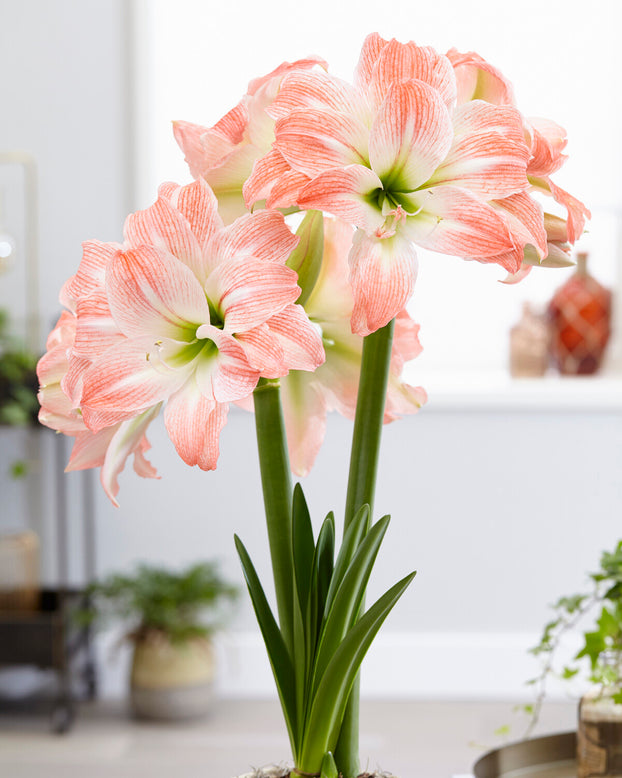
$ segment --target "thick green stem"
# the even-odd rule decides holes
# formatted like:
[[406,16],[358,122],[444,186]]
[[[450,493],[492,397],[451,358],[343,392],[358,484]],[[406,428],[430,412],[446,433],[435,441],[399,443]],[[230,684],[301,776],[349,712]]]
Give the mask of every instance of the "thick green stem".
[[290,653],[293,647],[293,601],[292,597],[294,582],[292,559],[292,485],[284,423],[280,400],[280,387],[278,381],[261,379],[254,392],[255,421],[264,503],[280,627]]
[[[345,515],[345,531],[362,505],[368,504],[372,515],[387,386],[391,356],[394,321],[366,337],[364,343],[352,445]],[[358,678],[351,692],[335,755],[338,767],[344,778],[355,778],[359,773],[359,712],[360,692]]]

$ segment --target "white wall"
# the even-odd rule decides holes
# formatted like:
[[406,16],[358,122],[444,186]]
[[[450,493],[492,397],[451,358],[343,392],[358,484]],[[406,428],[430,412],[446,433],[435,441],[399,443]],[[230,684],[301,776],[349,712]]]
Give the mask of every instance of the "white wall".
[[[377,512],[391,512],[394,518],[372,586],[373,595],[416,566],[418,578],[388,623],[365,680],[370,694],[472,695],[519,694],[529,671],[523,652],[546,618],[546,603],[582,586],[584,573],[595,565],[600,551],[617,541],[622,503],[622,408],[604,411],[591,403],[587,396],[563,411],[535,406],[521,409],[436,405],[433,393],[427,410],[386,430],[377,499]],[[41,192],[41,253],[43,313],[50,318],[60,284],[77,267],[83,238],[118,239],[131,196],[128,161],[130,150],[123,46],[127,5],[119,0],[3,0],[0,4],[0,70],[4,75],[0,149],[29,149],[39,161]],[[229,577],[242,581],[231,543],[234,529],[244,539],[263,573],[267,573],[265,540],[251,416],[234,411],[222,436],[220,470],[209,474],[189,469],[177,458],[160,425],[152,431],[153,459],[163,479],[145,482],[128,472],[121,477],[121,508],[115,509],[97,492],[98,567],[101,573],[127,567],[139,559],[178,565],[203,557],[219,557]],[[250,607],[244,598],[223,641],[223,693],[271,693]],[[317,522],[328,509],[342,510],[351,425],[337,416],[330,421],[326,445],[305,487]],[[122,663],[105,662],[105,691],[122,689]],[[2,495],[15,488],[0,474]],[[102,656],[107,657],[110,636],[102,642]],[[4,456],[10,444],[0,436]]]
[[[119,240],[131,197],[130,134],[127,90],[128,80],[127,70],[128,3],[123,0],[0,0],[0,112],[0,148],[4,151],[22,150],[34,156],[39,171],[40,260],[42,317],[45,324],[59,311],[58,292],[65,278],[76,269],[81,255],[81,242],[86,239]],[[5,191],[5,201],[17,210],[11,199],[16,190]]]

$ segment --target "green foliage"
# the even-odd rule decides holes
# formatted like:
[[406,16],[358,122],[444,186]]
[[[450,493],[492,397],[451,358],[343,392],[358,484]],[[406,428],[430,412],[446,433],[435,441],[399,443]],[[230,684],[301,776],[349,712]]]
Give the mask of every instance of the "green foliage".
[[323,214],[319,211],[308,211],[295,234],[299,237],[299,243],[287,260],[287,266],[294,270],[298,273],[298,282],[301,292],[297,302],[302,305],[308,300],[314,288],[322,266],[324,233]]
[[15,339],[9,335],[9,322],[7,313],[0,310],[0,425],[23,426],[36,423],[39,404],[37,400],[38,383],[36,372],[37,356],[29,352]]
[[[602,552],[599,569],[588,576],[591,587],[589,591],[560,598],[552,607],[556,616],[545,625],[539,643],[529,651],[543,660],[540,676],[527,682],[536,688],[536,701],[529,713],[531,721],[526,734],[529,734],[537,722],[546,693],[546,683],[551,674],[569,682],[581,673],[581,660],[588,660],[588,669],[584,674],[591,682],[620,690],[613,695],[615,702],[622,702],[622,540],[612,552]],[[578,628],[580,623],[589,615],[593,616],[592,628],[582,633],[583,645],[574,658],[578,665],[564,667],[558,672],[555,668],[556,653],[563,637],[568,633]]]
[[320,778],[338,778],[338,772],[333,755],[329,751],[324,757],[321,767],[321,773]]
[[165,568],[143,564],[138,566],[133,575],[113,574],[90,586],[87,591],[92,606],[79,614],[82,621],[94,621],[112,617],[122,620],[128,627],[127,637],[134,640],[141,639],[150,633],[163,633],[172,641],[183,641],[190,638],[209,635],[221,625],[222,618],[221,605],[237,596],[237,588],[225,582],[221,577],[215,564],[211,562],[196,563],[181,572],[174,572]]
[[13,478],[16,479],[22,478],[26,476],[28,472],[28,463],[23,460],[16,460],[11,464],[10,469],[10,473]]
[[332,513],[327,516],[315,542],[309,512],[301,487],[296,485],[293,498],[291,558],[294,574],[292,635],[285,634],[285,628],[277,623],[250,558],[242,542],[236,536],[236,544],[253,605],[267,649],[284,713],[296,766],[299,771],[329,778],[337,778],[337,769],[333,757],[350,693],[364,657],[380,627],[413,578],[414,572],[402,579],[377,600],[364,614],[360,613],[370,575],[389,522],[388,515],[370,527],[369,507],[365,505],[358,512],[345,535],[337,557],[333,562],[335,529]]

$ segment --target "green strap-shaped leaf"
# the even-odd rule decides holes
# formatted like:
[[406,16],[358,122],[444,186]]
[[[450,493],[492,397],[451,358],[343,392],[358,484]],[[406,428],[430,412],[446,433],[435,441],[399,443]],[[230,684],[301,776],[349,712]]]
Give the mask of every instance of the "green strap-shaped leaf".
[[292,532],[294,571],[298,600],[304,618],[309,597],[315,549],[311,519],[303,491],[299,483],[294,486],[292,514],[293,527]]
[[370,515],[369,506],[363,505],[357,513],[345,534],[342,543],[335,565],[329,590],[326,601],[326,610],[329,611],[332,605],[334,599],[359,545],[369,529]]
[[254,609],[262,634],[274,676],[284,715],[293,752],[297,753],[298,742],[296,739],[297,725],[294,672],[292,661],[257,574],[247,551],[239,537],[235,535],[234,540]]
[[310,692],[312,673],[320,627],[323,619],[326,595],[329,587],[333,568],[335,537],[335,524],[332,512],[327,515],[320,530],[313,560],[313,567],[305,625],[305,644],[307,652],[307,683],[305,699]]
[[295,234],[300,238],[298,245],[290,255],[286,264],[298,273],[298,284],[302,291],[296,302],[303,306],[310,296],[314,288],[321,269],[323,254],[324,237],[323,232],[323,214],[319,211],[308,211]]
[[361,664],[373,640],[389,613],[415,576],[414,572],[400,581],[379,598],[349,631],[332,658],[325,672],[313,701],[305,730],[307,736],[302,746],[301,760],[296,764],[302,771],[312,773],[320,771],[323,758],[326,753],[334,750],[350,691]]
[[390,516],[385,516],[372,527],[362,541],[356,552],[333,601],[322,628],[314,666],[313,690],[318,688],[325,670],[350,627],[354,622],[362,605],[365,592],[376,558],[390,521]]
[[319,624],[323,620],[326,602],[333,574],[334,564],[335,536],[335,523],[333,515],[331,511],[327,516],[318,536],[316,551],[316,555],[314,561],[314,575],[317,580],[318,616]]
[[338,770],[332,753],[329,752],[325,754],[323,759],[321,769],[320,778],[339,778]]

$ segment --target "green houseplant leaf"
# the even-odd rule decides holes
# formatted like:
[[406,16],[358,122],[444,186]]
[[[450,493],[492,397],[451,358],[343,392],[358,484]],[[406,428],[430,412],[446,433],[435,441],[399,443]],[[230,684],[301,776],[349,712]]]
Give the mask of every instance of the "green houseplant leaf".
[[293,664],[278,626],[269,605],[258,576],[246,549],[237,534],[234,538],[237,552],[240,558],[245,578],[255,612],[268,654],[280,699],[292,747],[295,753],[297,726],[296,689]]
[[313,688],[316,689],[321,681],[323,674],[350,626],[355,620],[363,600],[368,581],[379,550],[389,524],[390,518],[386,516],[375,524],[363,539],[352,560],[327,612],[321,632],[314,672],[314,681]]
[[362,662],[375,636],[386,618],[415,576],[414,571],[400,581],[379,598],[350,630],[335,652],[325,672],[314,696],[305,731],[306,739],[303,745],[301,757],[301,769],[308,772],[318,772],[325,753],[333,749],[338,736],[350,691]]

